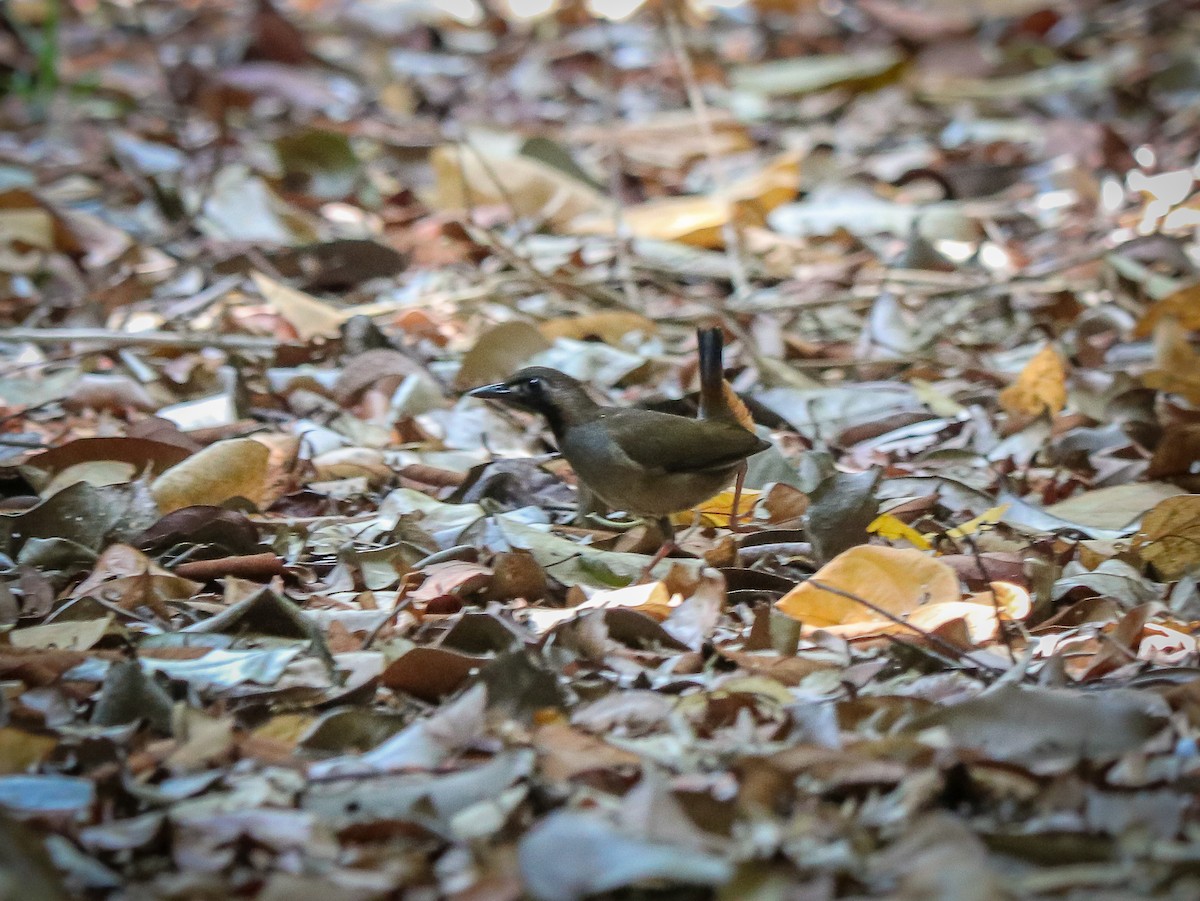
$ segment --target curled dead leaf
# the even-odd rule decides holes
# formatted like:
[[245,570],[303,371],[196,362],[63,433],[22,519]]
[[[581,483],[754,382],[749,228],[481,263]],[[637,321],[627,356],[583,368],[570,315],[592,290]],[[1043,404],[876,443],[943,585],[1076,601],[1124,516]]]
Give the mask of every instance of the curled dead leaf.
[[1066,380],[1067,372],[1065,360],[1057,349],[1051,345],[1047,345],[1033,357],[1020,373],[1014,383],[1000,392],[999,401],[1002,408],[1012,416],[1037,416],[1044,412],[1056,414],[1066,406],[1067,397]]
[[240,438],[217,442],[167,470],[153,482],[150,489],[161,512],[165,513],[185,507],[199,505],[218,505],[237,496],[256,501],[265,487],[270,453],[266,446],[252,439]]

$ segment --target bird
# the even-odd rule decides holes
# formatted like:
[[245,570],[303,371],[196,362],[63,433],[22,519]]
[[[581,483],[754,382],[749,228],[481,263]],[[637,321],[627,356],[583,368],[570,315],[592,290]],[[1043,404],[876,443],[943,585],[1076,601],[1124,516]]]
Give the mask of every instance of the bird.
[[701,389],[698,418],[642,409],[605,406],[596,403],[578,380],[558,370],[540,366],[523,368],[505,381],[472,389],[470,395],[543,416],[561,452],[585,488],[614,510],[657,521],[666,540],[655,561],[675,549],[669,515],[690,509],[718,493],[736,479],[739,491],[749,457],[772,446],[745,426],[750,416],[722,376],[723,333],[717,327],[697,330]]

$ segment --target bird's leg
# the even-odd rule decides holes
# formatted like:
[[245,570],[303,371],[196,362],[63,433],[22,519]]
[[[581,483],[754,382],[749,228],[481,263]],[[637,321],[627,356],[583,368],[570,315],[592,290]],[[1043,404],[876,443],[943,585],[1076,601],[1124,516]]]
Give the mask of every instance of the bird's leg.
[[601,512],[601,508],[595,495],[581,480],[577,487],[577,509],[573,524],[583,527],[588,526],[590,517]]
[[734,491],[732,509],[729,521],[729,527],[732,532],[736,533],[741,531],[739,522],[741,497],[748,466],[747,462],[743,461],[737,470]]
[[641,572],[635,584],[640,584],[651,580],[651,573],[658,564],[678,548],[674,540],[674,530],[669,517],[664,516],[658,519],[657,523],[664,537],[664,541],[658,550]]

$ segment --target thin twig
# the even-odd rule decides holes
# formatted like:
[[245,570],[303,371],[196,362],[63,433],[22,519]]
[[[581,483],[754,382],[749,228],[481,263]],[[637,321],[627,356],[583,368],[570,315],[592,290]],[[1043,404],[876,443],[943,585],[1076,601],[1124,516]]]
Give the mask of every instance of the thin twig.
[[16,327],[0,330],[0,342],[22,342],[43,345],[51,345],[75,342],[94,343],[114,347],[134,347],[139,346],[196,349],[212,348],[235,351],[251,351],[273,353],[282,343],[276,339],[264,336],[193,333],[179,333],[163,331],[124,332],[98,328],[41,328]]
[[972,657],[970,653],[937,635],[909,622],[861,596],[836,587],[822,581],[810,578],[806,583],[820,590],[828,592],[863,605],[877,615],[895,624],[911,630],[945,652],[968,661],[977,667],[997,675],[1003,674],[1003,670]]
[[609,186],[613,209],[614,245],[614,261],[628,301],[636,310],[644,308],[630,259],[629,234],[625,218],[621,187],[622,155],[617,124],[618,112],[616,104],[618,95],[616,69],[613,61],[616,56],[616,47],[611,34],[611,23],[604,19],[603,32],[606,43],[604,74],[606,89],[604,93],[604,114],[611,127],[608,152]]
[[486,244],[500,257],[534,281],[562,296],[582,295],[601,305],[627,310],[631,309],[628,303],[620,294],[600,285],[592,285],[553,277],[538,270],[535,265],[493,232],[476,227],[466,226],[470,235],[480,243]]
[[[719,156],[710,114],[684,41],[677,13],[673,8],[667,7],[664,14],[665,29],[672,53],[676,61],[689,103],[695,115],[703,137],[718,194],[724,195],[731,181],[726,160]],[[747,269],[742,258],[740,237],[732,216],[728,216],[722,226],[722,233],[730,265],[735,297],[741,298],[749,295],[750,291]],[[733,203],[726,198],[731,208]]]
[[[998,597],[995,590],[989,590],[992,601],[997,628],[1000,637],[1006,648],[1011,661],[1015,666],[1017,659],[1011,637],[1008,632],[1001,616],[1001,610]],[[990,586],[992,582],[979,550],[977,543],[972,535],[965,535],[964,537],[983,581]]]

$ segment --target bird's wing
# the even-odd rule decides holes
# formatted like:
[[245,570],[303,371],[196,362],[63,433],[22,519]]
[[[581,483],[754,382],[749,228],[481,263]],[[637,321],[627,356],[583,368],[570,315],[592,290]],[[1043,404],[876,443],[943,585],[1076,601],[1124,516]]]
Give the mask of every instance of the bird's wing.
[[642,410],[623,409],[605,412],[606,429],[612,439],[634,463],[651,469],[658,468],[670,473],[698,472],[730,466],[769,447],[769,443],[735,423],[713,420],[701,421],[668,414]]

